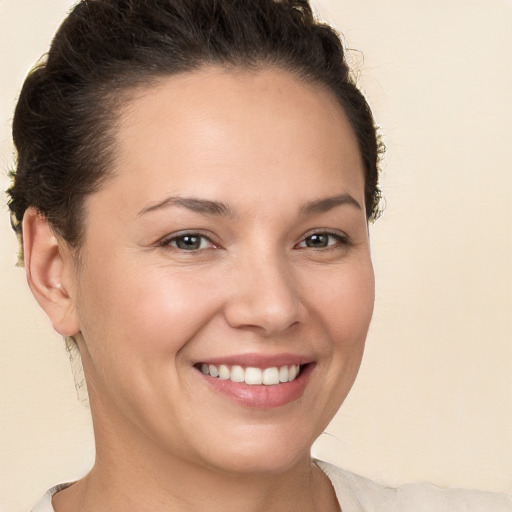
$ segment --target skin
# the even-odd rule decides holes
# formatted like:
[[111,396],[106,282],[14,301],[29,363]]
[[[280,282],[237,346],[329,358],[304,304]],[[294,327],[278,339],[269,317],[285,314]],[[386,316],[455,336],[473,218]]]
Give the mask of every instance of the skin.
[[[97,447],[96,463],[87,477],[53,497],[56,512],[112,510],[137,511],[207,511],[339,510],[327,477],[310,461],[309,449],[345,399],[356,377],[373,308],[374,286],[365,208],[363,168],[355,136],[336,98],[320,86],[307,84],[287,72],[271,68],[250,72],[210,68],[160,80],[159,84],[136,91],[121,113],[117,137],[115,177],[86,200],[86,229],[78,267],[74,255],[32,208],[24,219],[25,257],[29,284],[59,333],[77,336],[88,385]],[[213,389],[195,366],[198,362],[247,354],[269,356],[292,354],[310,362],[310,372],[301,396],[282,406],[264,408],[238,403]],[[171,197],[222,202],[230,213],[201,212],[165,199]],[[203,236],[196,251],[181,249],[183,231]],[[306,204],[340,195],[342,199],[305,210]],[[319,246],[310,247],[313,235],[326,234]]]

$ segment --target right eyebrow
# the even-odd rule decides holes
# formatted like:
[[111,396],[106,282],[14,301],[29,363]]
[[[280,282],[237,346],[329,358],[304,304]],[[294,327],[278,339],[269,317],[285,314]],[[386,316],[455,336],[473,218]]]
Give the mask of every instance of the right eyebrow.
[[179,206],[204,215],[227,216],[233,216],[233,213],[229,207],[229,206],[224,203],[215,201],[193,198],[188,198],[176,196],[170,196],[156,203],[151,203],[145,206],[137,215],[140,216],[153,211],[167,208],[173,206]]

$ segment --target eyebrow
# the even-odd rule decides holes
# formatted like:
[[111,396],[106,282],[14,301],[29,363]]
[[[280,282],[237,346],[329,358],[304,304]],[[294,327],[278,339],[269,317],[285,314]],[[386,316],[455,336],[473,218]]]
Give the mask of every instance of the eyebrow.
[[307,203],[301,207],[300,212],[302,215],[306,215],[318,213],[324,213],[338,206],[347,205],[354,207],[359,210],[363,209],[356,199],[348,193],[338,195],[329,197],[312,201]]
[[[140,216],[153,211],[173,206],[183,207],[195,212],[205,215],[224,216],[234,216],[233,212],[229,206],[221,202],[209,200],[193,198],[187,198],[176,196],[170,196],[156,203],[149,204],[142,209],[138,214]],[[302,215],[309,215],[317,213],[324,213],[338,206],[347,205],[354,207],[359,210],[363,210],[358,201],[353,198],[350,194],[346,193],[312,201],[307,203],[300,208],[299,213]]]
[[143,208],[137,215],[140,216],[153,211],[171,206],[179,206],[204,215],[232,216],[233,214],[229,206],[221,202],[194,198],[186,198],[174,196],[170,196],[157,203],[150,204]]

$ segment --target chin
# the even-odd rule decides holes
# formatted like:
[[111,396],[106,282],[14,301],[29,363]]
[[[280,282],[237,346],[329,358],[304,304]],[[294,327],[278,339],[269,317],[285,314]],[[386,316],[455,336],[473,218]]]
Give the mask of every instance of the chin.
[[232,473],[240,476],[260,474],[263,475],[276,475],[285,473],[290,470],[302,461],[309,460],[310,454],[309,449],[299,454],[283,453],[266,453],[268,452],[234,454],[230,460],[221,460],[215,467],[223,472]]
[[247,436],[228,436],[212,445],[220,447],[220,450],[210,450],[205,458],[210,466],[223,471],[240,475],[260,473],[269,475],[285,473],[302,461],[307,461],[310,457],[311,446],[316,436],[302,436],[290,435],[290,429],[276,433],[275,427],[269,426],[262,429],[256,429],[252,432],[247,432]]

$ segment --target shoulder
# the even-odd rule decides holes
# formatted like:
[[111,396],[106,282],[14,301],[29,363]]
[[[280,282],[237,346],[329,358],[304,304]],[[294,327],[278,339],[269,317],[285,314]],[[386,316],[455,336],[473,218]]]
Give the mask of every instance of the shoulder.
[[34,506],[31,512],[55,512],[52,503],[52,498],[57,492],[70,486],[74,482],[65,483],[59,484],[55,486],[48,490]]
[[430,484],[422,483],[407,484],[396,488],[384,486],[365,478],[322,461],[315,461],[320,468],[330,479],[334,488],[343,512],[492,512],[512,512],[512,496],[503,494],[461,489],[442,489]]

